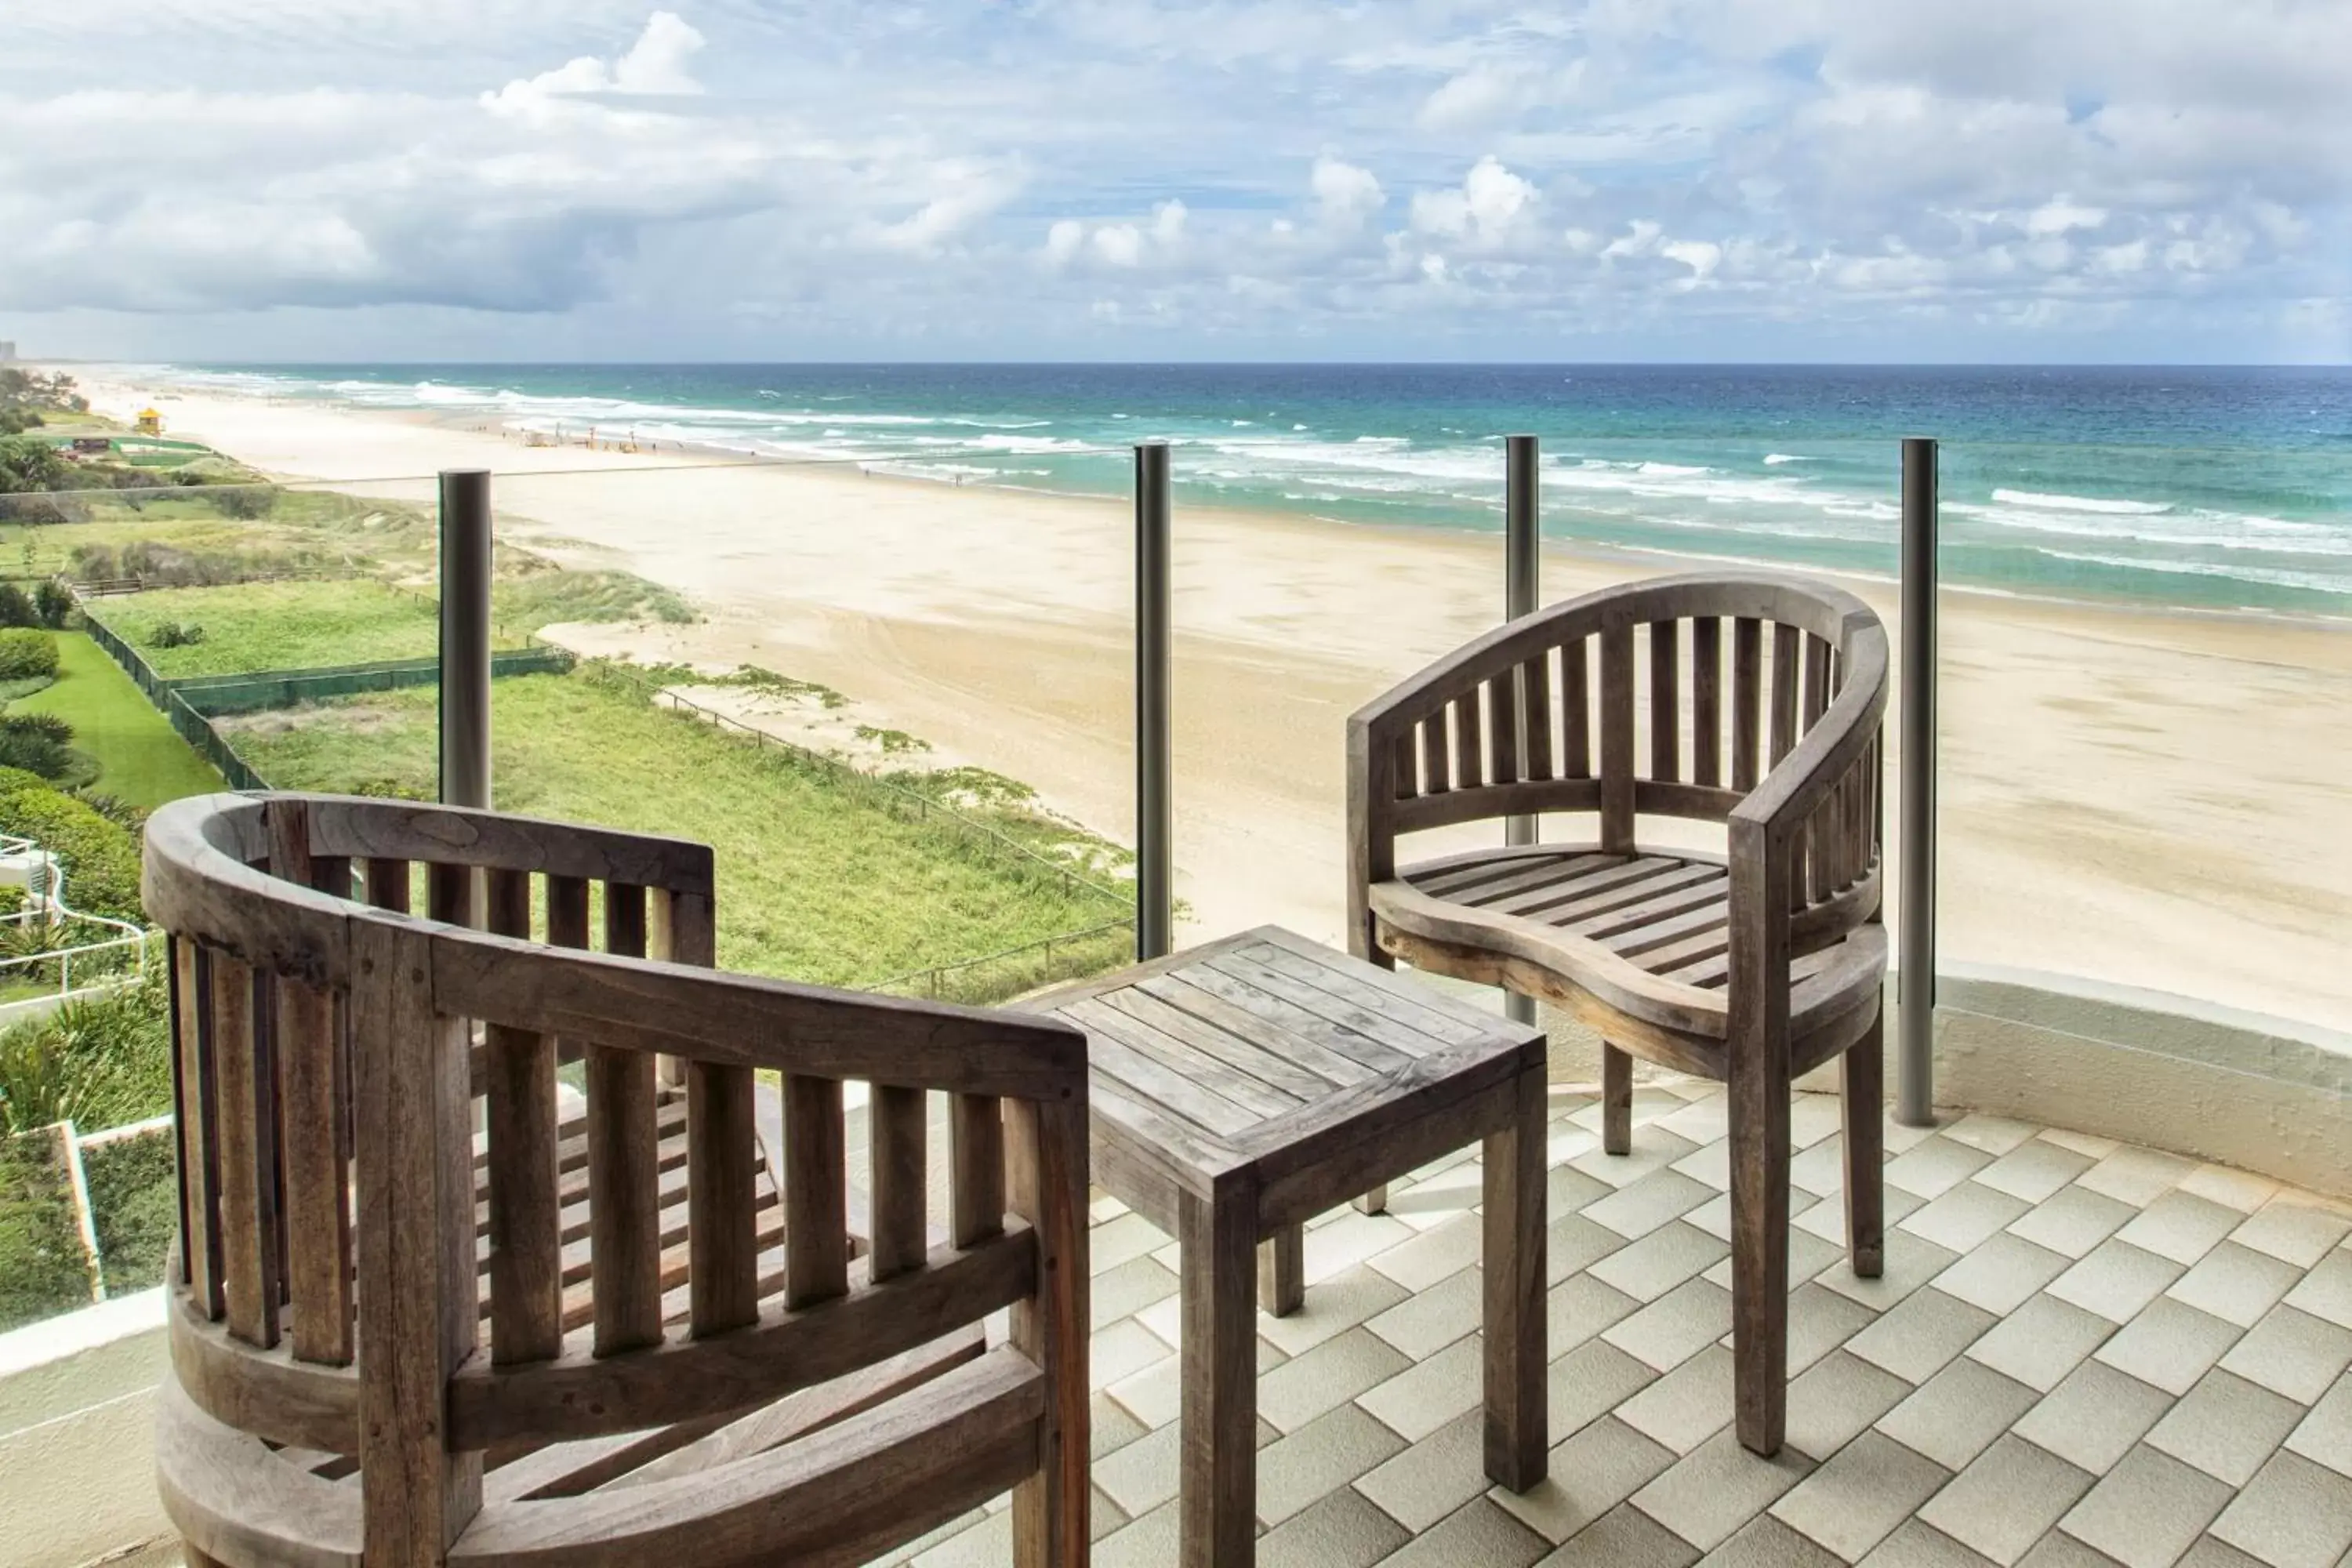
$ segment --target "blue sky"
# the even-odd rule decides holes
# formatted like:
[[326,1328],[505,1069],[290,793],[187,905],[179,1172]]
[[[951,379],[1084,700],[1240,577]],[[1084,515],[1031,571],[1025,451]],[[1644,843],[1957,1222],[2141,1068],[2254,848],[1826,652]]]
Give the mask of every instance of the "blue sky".
[[0,68],[0,333],[43,353],[204,359],[1455,359],[2347,361],[2352,344],[2352,0],[1606,0],[1538,7],[1467,0],[780,4],[737,0],[221,0],[178,9],[110,0],[9,0]]

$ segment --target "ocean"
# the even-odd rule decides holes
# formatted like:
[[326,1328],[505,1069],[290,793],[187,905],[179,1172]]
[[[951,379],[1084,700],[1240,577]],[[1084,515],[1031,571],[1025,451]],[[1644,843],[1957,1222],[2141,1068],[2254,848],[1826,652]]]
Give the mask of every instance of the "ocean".
[[1502,435],[1528,431],[1542,438],[1543,527],[1548,537],[1621,552],[1894,574],[1897,553],[1898,437],[1923,434],[1941,439],[1941,568],[1948,583],[1991,591],[2187,607],[2352,617],[2352,368],[1264,365],[351,364],[160,366],[163,377],[198,386],[473,417],[522,430],[696,446],[764,458],[850,462],[916,479],[1087,493],[1126,493],[1132,442],[1170,440],[1179,515],[1188,502],[1296,512],[1355,522],[1496,531],[1502,527]]

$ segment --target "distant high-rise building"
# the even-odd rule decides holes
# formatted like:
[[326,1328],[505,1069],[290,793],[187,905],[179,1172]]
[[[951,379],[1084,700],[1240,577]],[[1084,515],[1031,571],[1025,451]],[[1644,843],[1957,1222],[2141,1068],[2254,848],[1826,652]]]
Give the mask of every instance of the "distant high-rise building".
[[16,358],[16,344],[13,341],[0,341],[0,364],[12,362]]

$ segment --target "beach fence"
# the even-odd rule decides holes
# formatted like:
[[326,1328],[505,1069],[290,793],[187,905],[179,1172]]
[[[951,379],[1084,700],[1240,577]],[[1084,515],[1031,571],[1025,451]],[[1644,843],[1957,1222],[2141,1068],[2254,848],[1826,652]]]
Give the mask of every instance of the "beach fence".
[[173,683],[159,676],[138,651],[90,613],[86,600],[81,605],[85,631],[130,677],[184,741],[219,772],[231,788],[242,791],[268,789],[268,784],[224,738],[207,718],[177,691]]
[[167,1250],[178,1223],[174,1120],[168,1114],[124,1126],[84,1134],[69,1119],[0,1138],[0,1160],[14,1194],[11,1231],[0,1248],[0,1331],[161,1284]]

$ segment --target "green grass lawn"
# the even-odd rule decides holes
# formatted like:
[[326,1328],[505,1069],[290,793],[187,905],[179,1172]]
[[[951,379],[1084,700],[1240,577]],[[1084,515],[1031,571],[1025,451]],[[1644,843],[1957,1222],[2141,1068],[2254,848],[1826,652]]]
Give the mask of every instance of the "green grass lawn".
[[184,742],[130,679],[85,633],[59,632],[60,672],[53,686],[7,705],[12,713],[56,713],[75,728],[74,746],[96,759],[102,771],[92,787],[149,809],[175,799],[226,788],[219,774]]
[[[719,960],[728,967],[832,984],[869,984],[910,970],[967,959],[1118,918],[1126,907],[1069,884],[1051,870],[943,822],[904,818],[880,802],[872,788],[648,704],[635,689],[586,668],[571,675],[507,678],[493,687],[493,789],[501,809],[684,837],[713,845],[718,859]],[[429,794],[434,784],[435,691],[419,689],[220,721],[224,734],[264,776],[281,788]],[[995,807],[1027,843],[1040,843],[1040,818],[1016,805]],[[1076,829],[1055,826],[1074,850],[1097,847]],[[1116,957],[1125,942],[1113,938],[1096,961]]]
[[[101,601],[92,607],[99,618],[141,652],[158,674],[168,679],[319,668],[434,657],[438,646],[437,610],[430,600],[366,578],[243,584],[213,587],[159,590]],[[176,647],[158,647],[155,630],[166,624],[202,628],[202,641]]]

